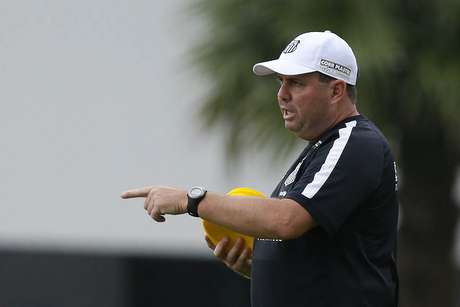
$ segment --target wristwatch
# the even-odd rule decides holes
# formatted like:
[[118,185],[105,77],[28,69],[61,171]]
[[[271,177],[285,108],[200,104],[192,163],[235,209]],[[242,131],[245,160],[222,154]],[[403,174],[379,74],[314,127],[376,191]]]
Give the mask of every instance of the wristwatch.
[[202,187],[195,186],[190,189],[187,194],[188,199],[187,208],[188,214],[195,217],[198,217],[198,207],[201,201],[205,196],[207,192],[207,190],[206,190]]

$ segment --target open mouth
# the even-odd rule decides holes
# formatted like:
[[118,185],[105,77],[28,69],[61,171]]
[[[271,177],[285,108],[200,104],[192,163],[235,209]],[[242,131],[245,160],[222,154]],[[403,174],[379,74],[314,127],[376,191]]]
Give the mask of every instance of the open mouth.
[[283,118],[283,119],[287,120],[292,118],[295,114],[295,113],[287,111],[289,110],[284,109],[282,110]]

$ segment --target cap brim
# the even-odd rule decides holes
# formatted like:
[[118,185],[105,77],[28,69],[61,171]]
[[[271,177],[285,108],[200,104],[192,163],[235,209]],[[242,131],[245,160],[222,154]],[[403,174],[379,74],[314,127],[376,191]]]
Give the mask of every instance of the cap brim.
[[271,74],[276,73],[283,75],[297,75],[307,73],[311,73],[317,70],[310,68],[280,59],[279,59],[258,63],[253,66],[253,72],[257,75],[262,76]]

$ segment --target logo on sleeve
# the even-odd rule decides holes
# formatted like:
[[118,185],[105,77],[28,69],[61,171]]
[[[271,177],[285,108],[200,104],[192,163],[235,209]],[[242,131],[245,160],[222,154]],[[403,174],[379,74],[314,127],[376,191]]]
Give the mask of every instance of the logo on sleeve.
[[398,191],[398,182],[397,167],[396,162],[393,162],[394,166],[395,180],[395,191]]

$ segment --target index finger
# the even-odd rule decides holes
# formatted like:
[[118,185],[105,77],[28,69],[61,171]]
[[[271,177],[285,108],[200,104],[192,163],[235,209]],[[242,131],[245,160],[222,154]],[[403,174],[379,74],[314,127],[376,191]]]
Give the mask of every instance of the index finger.
[[141,197],[147,197],[152,188],[153,187],[144,187],[142,188],[134,189],[126,191],[121,194],[121,198],[125,199]]

